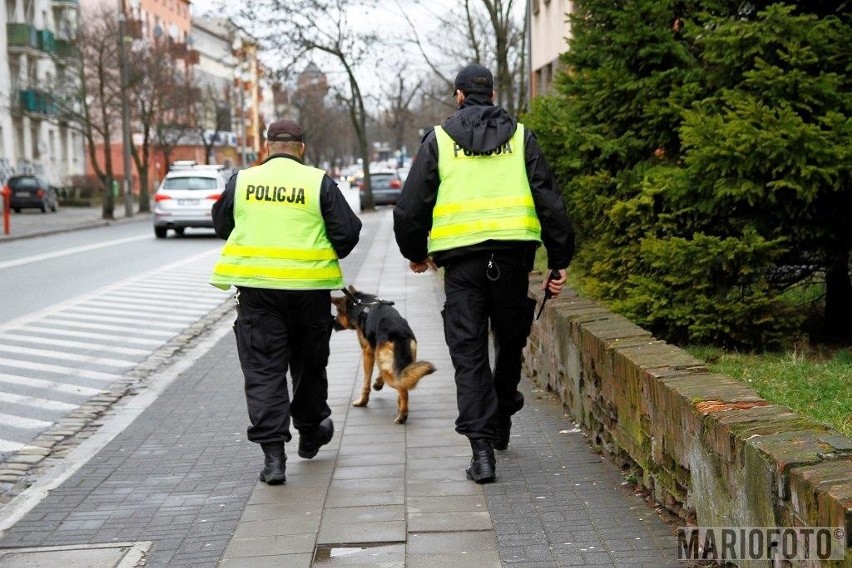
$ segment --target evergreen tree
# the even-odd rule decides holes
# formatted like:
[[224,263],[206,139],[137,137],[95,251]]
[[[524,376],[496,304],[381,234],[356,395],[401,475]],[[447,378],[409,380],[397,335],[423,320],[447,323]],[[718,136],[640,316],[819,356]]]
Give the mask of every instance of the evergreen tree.
[[704,83],[711,94],[686,111],[681,136],[685,148],[684,161],[691,192],[687,199],[701,208],[715,234],[731,233],[748,227],[768,240],[776,241],[778,257],[768,275],[771,288],[783,291],[817,275],[825,284],[825,319],[831,331],[840,331],[852,321],[852,290],[849,273],[852,244],[852,94],[852,77],[848,74],[852,53],[852,29],[849,18],[796,13],[795,7],[778,4],[767,8],[750,21],[715,18],[709,22],[712,33],[697,29],[690,30],[702,56]]
[[559,77],[556,95],[535,101],[528,120],[564,185],[581,246],[574,266],[582,275],[583,290],[660,335],[675,341],[707,341],[751,345],[779,343],[800,324],[783,292],[824,264],[831,248],[837,272],[848,276],[848,236],[834,220],[849,210],[849,131],[848,80],[840,68],[849,58],[848,16],[824,16],[845,4],[825,2],[808,4],[820,17],[757,2],[628,1],[585,0],[574,3],[571,50],[562,57],[569,71]]

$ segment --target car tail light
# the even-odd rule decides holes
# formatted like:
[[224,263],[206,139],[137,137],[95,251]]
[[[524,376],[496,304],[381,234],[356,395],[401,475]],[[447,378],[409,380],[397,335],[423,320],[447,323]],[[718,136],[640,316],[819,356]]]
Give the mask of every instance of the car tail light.
[[40,199],[44,197],[45,193],[44,190],[40,189],[39,188],[36,192],[36,197]]
[[155,202],[158,202],[171,199],[171,196],[165,194],[157,193],[156,193],[154,197]]
[[390,181],[390,188],[395,189],[399,189],[401,188],[401,184],[400,180],[396,179]]
[[218,201],[221,197],[221,194],[212,194],[206,198],[214,201]]

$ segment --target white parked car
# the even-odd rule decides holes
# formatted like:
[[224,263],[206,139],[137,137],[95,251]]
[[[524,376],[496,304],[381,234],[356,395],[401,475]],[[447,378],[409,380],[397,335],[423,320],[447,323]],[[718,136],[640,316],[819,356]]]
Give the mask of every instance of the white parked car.
[[154,230],[156,238],[165,238],[169,229],[173,230],[177,235],[183,235],[186,228],[213,228],[211,211],[213,204],[221,197],[230,171],[226,171],[222,166],[200,165],[193,161],[176,161],[164,178],[154,196]]

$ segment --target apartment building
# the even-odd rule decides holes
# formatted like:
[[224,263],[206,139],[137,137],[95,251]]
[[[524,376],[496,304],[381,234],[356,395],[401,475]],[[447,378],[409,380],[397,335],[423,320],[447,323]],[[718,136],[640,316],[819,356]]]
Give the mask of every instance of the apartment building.
[[[187,130],[178,145],[170,149],[169,160],[194,160],[200,163],[210,162],[230,166],[250,165],[258,156],[262,144],[258,133],[262,127],[262,117],[259,108],[263,97],[259,89],[260,64],[257,59],[258,50],[256,41],[226,18],[206,17],[193,17],[190,0],[118,0],[123,3],[127,18],[128,34],[140,42],[168,46],[176,70],[194,99],[188,119],[200,128]],[[156,181],[164,176],[168,167],[167,160],[154,141],[152,151],[150,179]],[[114,141],[112,150],[114,158],[121,149],[120,141]],[[133,120],[131,115],[131,131],[138,136]],[[111,2],[115,0],[82,0],[86,2]]]
[[238,62],[233,52],[233,27],[228,20],[223,18],[192,17],[192,42],[199,54],[199,62],[195,69],[194,82],[202,98],[197,119],[203,128],[207,144],[212,144],[210,162],[232,166],[240,163],[241,157],[239,131],[239,122],[233,117],[238,96],[235,83],[235,71]]
[[[175,70],[188,86],[192,80],[192,69],[198,58],[197,53],[191,49],[191,19],[190,0],[80,0],[82,17],[99,17],[103,14],[114,14],[117,21],[123,16],[125,23],[125,32],[130,52],[144,48],[145,44],[166,46],[175,64]],[[123,154],[123,140],[121,134],[122,124],[115,124],[112,131],[120,135],[113,136],[108,147],[96,141],[95,159],[103,168],[105,152],[110,154],[113,172],[117,178],[125,178]],[[149,180],[154,181],[161,179],[165,172],[165,159],[154,156],[151,161]],[[130,168],[131,188],[134,193],[139,193],[139,177],[131,160]],[[134,111],[131,105],[130,132],[137,144],[142,143],[134,119]],[[88,176],[95,176],[95,169],[91,161],[86,159],[86,172]]]
[[570,24],[568,20],[568,14],[572,12],[573,8],[572,2],[568,0],[529,0],[530,26],[530,98],[546,94],[552,86],[555,74],[560,68],[559,55],[569,50],[568,39],[571,34]]
[[[249,165],[257,161],[261,154],[265,126],[273,114],[271,86],[259,57],[260,51],[257,41],[245,31],[226,18],[194,17],[192,35],[201,60],[196,68],[195,85],[210,94],[215,93],[218,116],[212,112],[214,105],[208,105],[203,117],[198,117],[212,135],[219,125],[218,143],[224,147],[222,153],[228,155],[236,166]],[[222,121],[223,115],[228,120]]]
[[85,156],[82,136],[61,110],[77,96],[76,75],[72,70],[79,60],[74,44],[79,18],[78,0],[4,0],[4,8],[0,13],[0,47],[4,55],[0,59],[0,186],[11,175],[17,173],[36,173],[44,176],[56,187],[70,186],[73,177],[85,172]]

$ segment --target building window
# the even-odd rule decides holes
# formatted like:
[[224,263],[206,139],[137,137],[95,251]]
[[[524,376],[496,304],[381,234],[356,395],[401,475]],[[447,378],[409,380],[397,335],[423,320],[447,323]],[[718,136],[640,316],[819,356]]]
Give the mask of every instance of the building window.
[[540,10],[540,0],[533,0],[533,12],[534,14],[538,14]]

